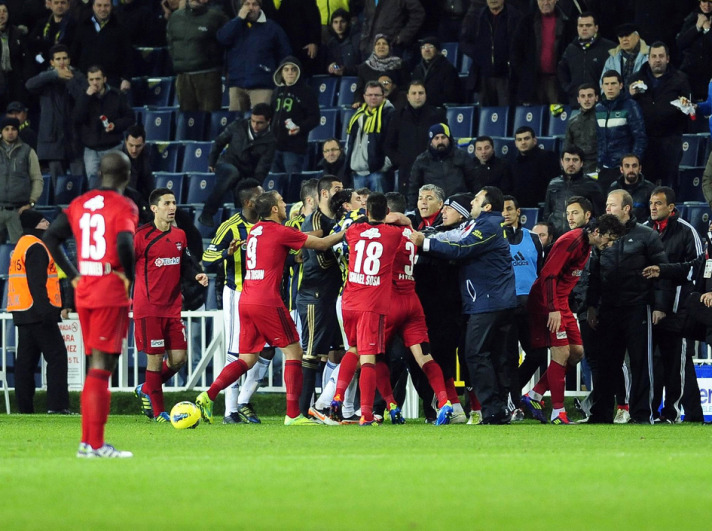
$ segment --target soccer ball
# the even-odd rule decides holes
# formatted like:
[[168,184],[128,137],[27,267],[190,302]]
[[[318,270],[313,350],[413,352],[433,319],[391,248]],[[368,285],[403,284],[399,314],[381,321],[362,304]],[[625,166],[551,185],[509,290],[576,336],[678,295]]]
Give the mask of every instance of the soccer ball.
[[199,425],[201,417],[200,410],[194,403],[188,401],[184,401],[176,404],[172,409],[170,413],[170,420],[172,425],[177,429],[194,429]]

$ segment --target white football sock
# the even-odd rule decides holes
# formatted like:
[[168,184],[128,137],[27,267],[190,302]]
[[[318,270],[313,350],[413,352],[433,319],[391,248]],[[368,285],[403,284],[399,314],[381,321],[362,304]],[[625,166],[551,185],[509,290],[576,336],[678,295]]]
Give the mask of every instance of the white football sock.
[[[232,413],[236,413],[238,408],[238,394],[240,389],[239,380],[238,380],[225,389],[225,416],[228,416]],[[226,356],[226,365],[237,360],[238,357],[229,353]]]
[[271,361],[260,356],[258,359],[256,364],[246,373],[246,377],[239,394],[237,401],[238,405],[243,405],[249,403],[253,395],[257,389],[269,366],[270,362]]
[[340,363],[331,372],[330,376],[319,397],[315,405],[316,409],[322,410],[330,407],[331,402],[333,399],[335,393],[340,367]]

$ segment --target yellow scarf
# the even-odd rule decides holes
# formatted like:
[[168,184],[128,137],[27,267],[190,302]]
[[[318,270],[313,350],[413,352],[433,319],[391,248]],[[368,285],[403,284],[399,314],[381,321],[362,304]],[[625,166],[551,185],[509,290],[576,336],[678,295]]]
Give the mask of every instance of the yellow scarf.
[[366,117],[364,121],[363,128],[363,133],[380,133],[383,123],[383,110],[386,102],[385,102],[375,109],[369,110],[367,104],[365,103],[357,110],[350,120],[347,130],[347,134],[351,134],[351,129],[358,119],[362,116]]

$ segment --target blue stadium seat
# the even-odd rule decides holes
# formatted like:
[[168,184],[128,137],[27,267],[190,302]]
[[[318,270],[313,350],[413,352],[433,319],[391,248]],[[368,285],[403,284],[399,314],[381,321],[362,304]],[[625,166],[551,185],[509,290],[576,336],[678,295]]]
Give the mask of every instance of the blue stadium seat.
[[341,116],[340,114],[341,124],[341,133],[340,140],[345,141],[348,135],[347,131],[349,123],[354,114],[355,114],[356,110],[351,108],[345,108],[340,110]]
[[549,107],[542,105],[536,105],[534,106],[519,106],[515,108],[514,119],[512,129],[512,135],[519,127],[526,126],[531,127],[534,131],[536,136],[538,137],[543,135],[544,122]]
[[356,76],[342,76],[339,82],[339,89],[337,99],[337,106],[349,106],[353,103],[357,85],[358,79]]
[[542,149],[553,151],[558,157],[560,146],[560,139],[556,137],[549,137],[541,136],[537,138],[537,145]]
[[696,135],[691,135],[683,135],[682,140],[682,158],[680,162],[680,166],[689,166],[691,167],[698,166],[700,162],[700,146],[704,146],[703,137]]
[[8,278],[10,261],[11,256],[15,246],[15,244],[9,243],[0,244],[0,278],[4,279]]
[[213,111],[210,116],[210,121],[206,140],[210,140],[213,141],[223,130],[228,124],[237,119],[242,117],[242,113],[238,111],[221,110],[219,111]]
[[316,75],[311,78],[310,82],[310,86],[316,90],[318,98],[319,107],[333,107],[335,103],[339,82],[338,78],[326,75]]
[[702,175],[705,167],[687,167],[685,168],[680,168],[677,196],[678,202],[685,202],[706,201],[702,189]]
[[204,225],[198,222],[199,217],[202,213],[203,209],[202,207],[195,209],[194,219],[194,223],[195,227],[199,230],[203,239],[211,239],[215,234],[222,221],[223,215],[223,208],[219,208],[215,215],[213,216],[214,226],[210,227]]
[[315,141],[323,141],[336,136],[337,127],[340,110],[338,109],[321,109],[320,124],[309,133],[308,141],[312,142]]
[[146,134],[146,141],[160,141],[167,142],[172,140],[172,129],[174,117],[174,111],[170,110],[150,110],[146,109],[143,114],[143,121]]
[[446,108],[446,114],[448,123],[452,137],[457,138],[469,138],[473,136],[473,128],[475,121],[475,106],[454,106]]
[[468,55],[462,54],[459,67],[459,73],[462,74],[468,75],[472,64],[472,59]]
[[183,144],[179,142],[154,142],[150,144],[150,156],[151,166],[154,171],[165,172],[177,172],[180,166],[179,162],[182,158]]
[[154,172],[153,174],[155,181],[155,188],[167,188],[173,192],[179,205],[183,203],[183,194],[185,177],[185,173],[158,172]]
[[442,43],[442,47],[441,51],[442,55],[446,57],[450,62],[453,66],[457,67],[459,63],[458,61],[459,43],[457,42],[446,42]]
[[204,204],[215,184],[215,174],[211,173],[199,173],[189,173],[187,176],[187,194],[185,200],[185,204]]
[[456,147],[467,152],[470,156],[475,157],[475,138],[458,138],[456,142]]
[[493,137],[505,137],[507,134],[507,127],[509,112],[509,108],[504,106],[497,106],[493,107],[480,107],[477,136],[485,135]]
[[150,78],[146,79],[146,83],[140,104],[148,106],[163,107],[171,105],[173,98],[173,89],[175,77],[158,77],[156,78]]
[[208,112],[197,111],[195,112],[177,112],[175,140],[187,141],[202,141],[206,140],[205,136],[205,132],[208,120]]
[[703,239],[705,238],[709,227],[712,211],[706,201],[693,201],[684,203],[686,210],[686,219],[698,232]]
[[564,110],[559,115],[555,116],[549,115],[548,127],[546,136],[565,136],[567,126],[569,119],[576,113],[572,113],[570,106],[564,106]]
[[283,195],[284,195],[288,184],[289,177],[289,173],[268,173],[263,183],[263,188],[265,192],[270,191],[276,191]]
[[208,165],[209,155],[213,144],[212,142],[185,142],[182,167],[182,171],[186,173],[193,172],[209,172]]
[[42,193],[36,202],[36,205],[43,206],[50,205],[51,191],[52,191],[51,176],[49,175],[43,175],[43,188]]
[[522,226],[530,230],[533,229],[534,225],[538,222],[539,212],[539,208],[521,208],[521,213],[520,222]]
[[312,172],[292,173],[289,177],[287,187],[284,193],[282,194],[286,203],[293,203],[299,201],[300,197],[301,185],[303,181],[313,178],[320,178],[323,172],[317,171],[310,171]]
[[514,160],[517,155],[517,151],[514,139],[513,138],[499,137],[493,137],[495,155],[500,158],[510,161]]
[[84,179],[83,175],[64,175],[62,176],[57,176],[55,182],[53,197],[54,204],[59,205],[67,205],[74,199],[83,193],[83,183]]

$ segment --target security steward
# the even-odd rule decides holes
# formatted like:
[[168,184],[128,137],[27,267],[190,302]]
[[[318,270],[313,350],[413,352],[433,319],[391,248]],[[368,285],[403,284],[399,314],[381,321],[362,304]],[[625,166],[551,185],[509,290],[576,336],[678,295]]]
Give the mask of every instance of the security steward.
[[68,365],[66,348],[57,324],[60,320],[61,300],[57,268],[47,248],[41,239],[49,223],[40,212],[28,208],[19,215],[23,233],[14,250],[10,259],[7,311],[12,312],[14,322],[18,330],[17,358],[15,364],[15,394],[19,413],[34,413],[35,372],[42,354],[47,363],[47,406],[49,414],[70,414],[67,378]]

